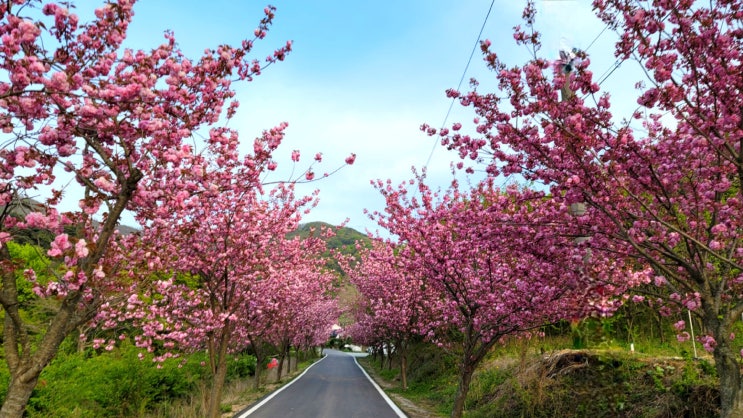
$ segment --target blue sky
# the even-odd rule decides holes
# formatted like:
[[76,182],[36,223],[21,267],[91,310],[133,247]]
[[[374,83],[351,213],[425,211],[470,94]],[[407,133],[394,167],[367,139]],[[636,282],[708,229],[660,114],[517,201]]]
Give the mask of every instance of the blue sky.
[[[325,161],[317,173],[334,168],[351,152],[357,153],[357,163],[322,181],[299,187],[300,194],[320,188],[320,204],[305,220],[338,223],[350,217],[349,226],[361,231],[377,229],[362,210],[383,210],[383,197],[370,186],[371,179],[391,179],[395,184],[411,178],[411,166],[422,168],[432,152],[434,141],[418,130],[423,122],[439,128],[450,105],[444,90],[457,86],[489,8],[491,0],[411,0],[339,1],[274,0],[272,4],[277,7],[276,17],[266,39],[256,43],[256,57],[264,57],[290,39],[294,50],[285,61],[268,68],[262,76],[238,88],[239,112],[228,126],[238,130],[247,150],[261,131],[286,120],[289,124],[287,136],[275,159],[289,171],[289,154],[299,148],[308,164],[315,152],[323,152]],[[168,1],[146,0],[135,5],[136,16],[130,28],[127,46],[146,49],[161,43],[163,30],[172,28],[182,50],[194,59],[206,48],[250,38],[267,4],[253,0]],[[589,0],[537,0],[537,27],[544,32],[544,53],[556,57],[561,46],[588,47],[604,27],[591,13]],[[523,1],[496,0],[482,35],[493,42],[495,50],[511,64],[522,63],[527,57],[526,49],[514,46],[511,27],[520,23]],[[612,43],[616,35],[606,30],[589,48],[594,74],[604,74],[614,62]],[[451,181],[450,164],[457,156],[437,146],[428,167],[430,182],[444,187]],[[485,67],[478,50],[472,60],[466,77],[481,80],[481,89],[493,86],[494,76]],[[472,119],[474,113],[456,104],[446,124]],[[82,20],[87,20],[96,1],[90,0],[77,4]],[[603,87],[612,89],[611,82],[622,77],[613,75]],[[618,92],[629,90],[619,85]]]

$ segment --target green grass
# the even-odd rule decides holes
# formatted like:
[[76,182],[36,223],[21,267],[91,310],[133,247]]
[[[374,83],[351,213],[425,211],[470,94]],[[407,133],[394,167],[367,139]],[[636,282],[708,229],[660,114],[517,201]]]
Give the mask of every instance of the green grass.
[[[718,391],[714,367],[709,359],[693,359],[684,345],[674,342],[664,344],[636,343],[634,353],[630,353],[626,344],[604,344],[591,349],[579,350],[568,350],[571,340],[564,336],[527,340],[513,340],[492,352],[474,374],[465,406],[465,416],[470,418],[579,417],[717,417]],[[395,386],[389,392],[399,394],[443,416],[450,414],[457,386],[457,367],[453,357],[430,345],[420,345],[411,358],[408,380],[410,389],[403,391],[399,385],[399,369],[380,369],[378,361],[362,360],[364,367],[373,367],[378,375]]]

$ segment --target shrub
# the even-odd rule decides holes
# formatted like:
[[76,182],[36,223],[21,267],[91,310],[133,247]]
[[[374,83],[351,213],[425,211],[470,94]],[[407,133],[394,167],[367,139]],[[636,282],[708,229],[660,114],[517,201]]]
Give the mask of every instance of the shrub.
[[[140,350],[130,344],[124,344],[111,352],[96,353],[90,352],[61,355],[45,369],[27,407],[27,417],[106,417],[139,416],[160,404],[187,397],[196,391],[200,383],[209,380],[209,369],[200,364],[206,360],[206,353],[196,353],[180,359],[170,359],[162,363],[153,363],[151,355],[145,355],[143,361],[138,358]],[[244,378],[255,371],[255,357],[242,355],[230,360],[228,379]],[[7,389],[8,375],[7,368],[0,370],[0,392],[3,396]]]

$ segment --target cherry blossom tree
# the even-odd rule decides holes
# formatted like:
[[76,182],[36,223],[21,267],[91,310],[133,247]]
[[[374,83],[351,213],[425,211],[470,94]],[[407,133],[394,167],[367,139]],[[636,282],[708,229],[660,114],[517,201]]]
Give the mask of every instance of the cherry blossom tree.
[[[125,307],[113,306],[95,318],[104,325],[130,320],[145,331],[135,337],[138,346],[154,351],[162,346],[162,359],[173,354],[174,350],[208,350],[212,380],[206,416],[217,417],[227,370],[227,354],[252,347],[259,361],[255,384],[259,383],[264,343],[276,343],[285,354],[297,332],[295,319],[300,317],[303,310],[326,297],[334,277],[323,270],[324,261],[320,256],[326,244],[318,237],[288,239],[287,235],[297,229],[301,218],[316,202],[315,195],[295,198],[292,183],[279,183],[269,190],[264,189],[264,173],[275,168],[272,152],[283,136],[283,125],[266,133],[254,142],[253,153],[242,157],[238,153],[238,140],[236,132],[221,128],[211,130],[209,150],[196,156],[179,171],[171,171],[156,182],[145,182],[144,187],[151,196],[151,204],[140,211],[149,221],[122,263],[127,263],[130,271],[143,275]],[[155,282],[151,290],[144,292],[142,286],[153,273],[167,276]],[[166,187],[178,184],[179,193],[173,193]]]
[[[338,313],[336,308],[335,315],[326,315],[335,311],[326,311],[322,309],[331,307],[334,301],[332,291],[336,276],[325,269],[326,261],[319,256],[327,249],[324,241],[312,237],[302,240],[297,237],[288,242],[281,254],[281,267],[275,268],[281,275],[280,280],[267,296],[276,301],[277,311],[270,319],[272,323],[270,338],[279,350],[278,377],[280,377],[291,347],[309,336],[313,337],[310,341],[317,343],[316,333],[320,332],[325,335],[320,341],[325,342],[330,334],[332,325],[338,321]],[[289,246],[294,247],[294,255],[289,250]],[[325,314],[313,318],[311,314]]]
[[[340,312],[330,289],[336,277],[325,269],[326,260],[320,255],[325,252],[326,244],[318,235],[303,239],[295,238],[282,241],[281,246],[271,258],[271,278],[258,283],[252,283],[250,287],[252,294],[245,298],[249,300],[241,312],[240,339],[248,344],[257,358],[258,364],[262,364],[268,354],[265,350],[278,348],[282,358],[280,365],[283,369],[283,358],[288,352],[290,345],[309,350],[325,342],[330,334],[332,325],[337,322]],[[257,367],[254,382],[255,389],[260,387],[262,370]],[[299,225],[293,224],[292,231]]]
[[[150,241],[145,244],[163,260],[162,271],[172,271],[176,276],[157,283],[157,293],[146,294],[141,303],[148,313],[143,326],[145,333],[138,337],[138,345],[146,348],[158,340],[163,341],[167,347],[190,350],[208,350],[212,379],[207,416],[218,417],[222,390],[226,374],[228,353],[245,349],[250,341],[241,337],[245,317],[244,310],[248,305],[262,312],[259,320],[268,321],[267,314],[280,312],[282,307],[274,297],[277,288],[290,279],[276,264],[275,258],[280,257],[285,246],[282,237],[297,224],[298,209],[307,201],[294,202],[289,190],[281,187],[264,201],[255,191],[245,190],[241,187],[254,188],[251,184],[236,182],[236,190],[220,190],[211,195],[199,195],[199,204],[188,210],[189,215],[173,210],[175,218],[161,223],[162,227],[152,226],[146,230],[144,239]],[[178,274],[186,275],[191,279],[183,283],[178,283]],[[256,298],[258,303],[249,303]]]
[[[20,417],[42,370],[51,361],[65,336],[94,317],[107,298],[122,288],[115,271],[105,268],[120,217],[125,209],[135,210],[151,197],[140,185],[146,180],[178,168],[194,155],[185,142],[197,129],[217,123],[224,110],[229,118],[237,108],[231,81],[249,80],[271,63],[283,59],[292,47],[288,42],[264,62],[248,59],[254,40],[246,40],[236,47],[225,45],[206,51],[197,62],[184,56],[177,48],[173,33],[165,33],[165,42],[149,51],[121,49],[133,16],[133,0],[110,1],[95,11],[95,20],[83,25],[67,6],[51,3],[41,6],[37,1],[15,0],[0,4],[0,34],[3,40],[0,50],[0,122],[5,138],[0,154],[0,202],[4,207],[0,220],[0,257],[4,265],[0,303],[5,311],[4,350],[12,379],[0,416]],[[56,234],[48,254],[64,268],[55,280],[36,284],[37,295],[58,300],[58,309],[36,344],[32,339],[17,306],[18,290],[6,245],[18,229],[45,228]],[[72,177],[81,188],[80,211],[65,212],[59,206],[65,191],[56,186],[56,176]],[[11,215],[26,196],[31,196],[42,186],[55,188],[39,210],[19,219]],[[264,38],[274,16],[274,9],[269,7],[255,32],[255,39]],[[78,233],[74,236],[64,233],[64,227],[74,225]],[[28,280],[35,280],[33,273],[29,271]]]
[[[485,58],[499,80],[499,92],[448,92],[476,111],[477,137],[456,130],[442,132],[444,145],[459,152],[462,157],[482,162],[492,176],[516,174],[549,187],[553,199],[585,208],[576,224],[581,225],[594,255],[623,246],[623,256],[630,256],[655,270],[655,291],[646,295],[663,300],[666,307],[687,308],[701,319],[707,334],[700,337],[714,357],[720,383],[722,417],[743,416],[743,402],[738,347],[732,336],[733,325],[743,315],[741,225],[743,165],[741,107],[743,79],[739,68],[743,52],[743,5],[736,1],[672,1],[597,0],[592,3],[597,16],[620,36],[613,54],[621,61],[637,61],[647,77],[637,82],[637,110],[615,115],[608,91],[602,93],[600,82],[594,78],[588,55],[579,51],[570,67],[541,56],[534,4],[525,10],[526,24],[515,31],[515,40],[536,52],[533,58],[521,66],[507,67],[488,40],[481,44]],[[559,92],[567,93],[561,101]]]
[[273,300],[266,296],[270,294],[271,284],[265,282],[252,283],[250,291],[253,295],[245,295],[248,300],[247,308],[243,311],[242,324],[243,325],[240,329],[241,337],[250,349],[252,354],[256,357],[257,365],[254,377],[254,389],[259,389],[262,381],[262,366],[270,352],[266,351],[271,349],[271,342],[270,333],[273,324],[271,320],[277,308]]
[[[343,311],[339,306],[337,298],[330,298],[326,297],[322,299],[313,301],[304,309],[300,312],[299,316],[295,318],[295,336],[292,344],[296,347],[299,356],[311,356],[316,357],[318,353],[317,349],[327,343],[328,339],[332,332],[332,326],[337,323]],[[298,361],[302,359],[304,357],[299,357]]]
[[455,186],[442,196],[431,191],[419,178],[418,189],[419,197],[410,197],[406,183],[396,188],[389,183],[377,182],[377,187],[387,200],[386,213],[375,215],[379,224],[398,237],[401,243],[400,256],[406,258],[407,270],[418,272],[416,277],[437,293],[442,312],[434,318],[437,331],[430,337],[433,342],[457,350],[459,355],[459,383],[451,417],[461,417],[472,376],[477,366],[494,345],[505,336],[523,333],[560,319],[584,316],[590,312],[611,311],[617,304],[611,298],[622,290],[605,284],[607,274],[625,272],[626,267],[607,258],[584,263],[586,248],[573,243],[574,237],[564,234],[562,227],[571,217],[564,208],[539,192],[512,188],[502,191],[494,188],[492,182],[485,182],[468,192],[460,192]]
[[391,242],[375,241],[371,249],[362,249],[359,262],[352,267],[346,267],[349,279],[359,292],[360,296],[356,326],[352,334],[354,340],[373,344],[380,338],[394,345],[396,354],[400,360],[401,385],[403,390],[407,390],[408,349],[412,340],[417,337],[423,337],[433,333],[432,325],[441,321],[435,317],[441,312],[438,295],[432,291],[417,271],[410,269],[405,265],[406,257],[396,255],[395,252],[406,252],[405,247],[399,248]]
[[[298,225],[302,207],[311,202],[312,197],[295,200],[290,186],[279,186],[262,198],[259,185],[242,175],[228,176],[218,171],[207,177],[215,182],[207,183],[201,193],[193,193],[178,209],[175,202],[168,206],[171,216],[166,218],[162,215],[144,231],[143,245],[148,251],[142,254],[149,261],[156,254],[160,262],[154,271],[171,272],[172,276],[155,284],[155,289],[129,300],[130,304],[140,307],[147,313],[143,316],[135,309],[126,308],[124,319],[138,319],[145,333],[136,337],[139,346],[152,349],[159,340],[165,349],[197,350],[207,349],[212,380],[206,416],[217,417],[226,374],[228,353],[244,350],[252,341],[247,335],[251,326],[270,332],[273,321],[291,307],[276,295],[290,297],[281,291],[289,287],[295,290],[298,279],[287,271],[284,262],[303,263],[298,257],[305,255],[297,240],[287,241],[283,237]],[[259,321],[259,324],[246,323],[246,320]],[[171,356],[171,350],[167,350],[163,356]]]
[[[263,314],[263,323],[267,326],[263,340],[277,348],[279,360],[277,369],[278,377],[281,377],[285,361],[288,357],[292,346],[298,347],[298,342],[311,343],[324,343],[330,334],[332,325],[337,321],[339,314],[333,292],[333,285],[337,280],[336,274],[326,268],[327,259],[322,255],[327,251],[326,239],[334,234],[332,228],[323,228],[319,230],[314,230],[308,237],[302,238],[298,236],[283,240],[279,249],[271,258],[271,265],[275,278],[261,297],[271,306]],[[292,232],[300,225],[296,222],[291,224]],[[318,341],[318,334],[323,335]]]

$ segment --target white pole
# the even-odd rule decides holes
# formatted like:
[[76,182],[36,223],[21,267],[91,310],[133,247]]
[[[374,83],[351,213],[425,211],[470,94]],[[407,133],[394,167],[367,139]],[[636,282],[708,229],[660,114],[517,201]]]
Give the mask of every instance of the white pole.
[[689,309],[688,311],[689,323],[691,331],[691,337],[693,345],[694,354],[694,358],[697,358],[697,352],[694,334],[692,319],[691,314]]

